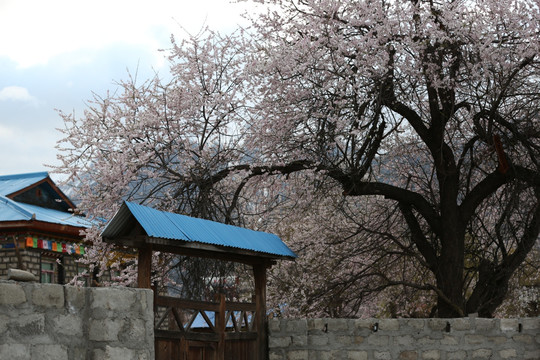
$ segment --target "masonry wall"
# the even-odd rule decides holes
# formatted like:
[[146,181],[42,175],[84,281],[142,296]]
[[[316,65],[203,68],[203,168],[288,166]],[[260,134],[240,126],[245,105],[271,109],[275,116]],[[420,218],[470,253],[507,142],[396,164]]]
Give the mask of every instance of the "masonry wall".
[[329,360],[402,359],[406,360],[429,359],[441,360],[458,359],[540,359],[540,318],[510,319],[461,318],[457,319],[275,319],[269,320],[269,360],[276,360]]
[[81,288],[51,284],[23,283],[8,281],[0,281],[0,359],[21,360],[53,360],[125,360],[154,360],[153,297],[151,290],[124,288]]

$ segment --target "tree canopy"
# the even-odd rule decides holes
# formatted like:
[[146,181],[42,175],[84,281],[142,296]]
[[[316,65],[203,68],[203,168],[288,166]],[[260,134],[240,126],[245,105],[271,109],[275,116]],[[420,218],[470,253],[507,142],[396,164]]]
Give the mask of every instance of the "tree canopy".
[[394,288],[411,295],[413,304],[399,305],[444,317],[464,316],[472,312],[491,317],[505,299],[511,279],[526,265],[540,233],[540,66],[540,8],[533,0],[423,1],[390,2],[379,0],[337,1],[267,1],[268,11],[253,17],[252,27],[226,36],[209,31],[173,45],[170,54],[172,80],[151,79],[139,85],[132,79],[121,83],[122,93],[95,97],[82,118],[63,113],[65,138],[59,145],[60,170],[78,183],[82,211],[105,218],[126,198],[165,209],[276,232],[307,260],[279,266],[274,295],[299,313],[357,316],[373,310],[373,295]]

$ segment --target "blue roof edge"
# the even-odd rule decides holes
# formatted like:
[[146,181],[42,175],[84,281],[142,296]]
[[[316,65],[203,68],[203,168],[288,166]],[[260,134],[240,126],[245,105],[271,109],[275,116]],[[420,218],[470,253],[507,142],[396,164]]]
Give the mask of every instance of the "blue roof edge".
[[49,177],[49,173],[45,171],[46,172],[40,172],[26,173],[20,174],[4,175],[0,175],[0,181],[3,180],[23,179],[27,178],[38,177],[42,177],[44,178]]
[[[175,215],[179,215],[194,219],[200,220],[206,222],[219,224],[228,226],[240,229],[243,231],[250,231],[263,234],[272,235],[276,237],[283,245],[288,251],[288,254],[282,253],[276,253],[266,252],[262,251],[263,253],[269,253],[267,254],[277,255],[281,257],[293,258],[293,259],[299,256],[287,246],[280,237],[275,234],[257,230],[242,227],[234,225],[225,224],[210,220],[206,219],[198,218],[187,215],[181,214],[177,214]],[[175,214],[173,213],[167,212],[150,207],[127,201],[124,201],[120,209],[125,205],[130,212],[136,217],[133,213],[135,211],[139,208],[143,208],[158,212],[164,214]],[[202,242],[197,240],[191,240],[197,242]],[[224,244],[223,247],[230,247]],[[261,251],[253,250],[251,251],[261,252]],[[140,225],[144,228],[142,224]],[[147,229],[144,230],[147,231]]]
[[14,201],[4,196],[0,196],[0,201],[4,202],[6,204],[16,211],[31,219],[34,214],[31,213],[24,209],[20,206]]

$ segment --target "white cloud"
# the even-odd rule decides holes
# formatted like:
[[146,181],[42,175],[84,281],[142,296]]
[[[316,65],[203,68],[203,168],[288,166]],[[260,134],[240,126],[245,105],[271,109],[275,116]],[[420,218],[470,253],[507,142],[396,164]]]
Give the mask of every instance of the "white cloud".
[[14,132],[12,128],[0,124],[0,139],[5,140],[12,139],[14,135]]
[[38,100],[32,96],[26,88],[18,86],[8,86],[0,89],[0,101],[19,101],[35,103]]
[[143,45],[154,51],[169,44],[169,38],[172,33],[182,34],[181,28],[195,34],[205,23],[213,28],[231,28],[241,21],[240,12],[250,7],[245,3],[230,3],[225,0],[113,0],[76,1],[72,0],[26,0],[1,0],[0,5],[0,33],[5,34],[0,39],[0,56],[7,57],[14,61],[22,68],[45,64],[52,58],[60,54],[69,53],[84,49],[98,49],[119,43]]

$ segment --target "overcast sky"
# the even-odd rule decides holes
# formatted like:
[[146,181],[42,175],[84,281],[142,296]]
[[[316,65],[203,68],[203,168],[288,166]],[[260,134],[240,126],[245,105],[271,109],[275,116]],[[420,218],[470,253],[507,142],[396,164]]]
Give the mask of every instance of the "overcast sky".
[[96,0],[90,1],[68,0],[0,0],[0,175],[42,171],[50,171],[44,164],[56,164],[56,151],[54,147],[61,135],[56,129],[62,127],[62,121],[55,109],[82,114],[87,100],[91,99],[92,93],[105,94],[107,90],[115,90],[114,81],[127,78],[127,71],[133,72],[138,71],[138,77],[150,78],[155,71],[166,73],[164,54],[158,50],[169,48],[171,33],[178,37],[185,36],[186,31],[196,34],[205,24],[221,31],[231,31],[239,24],[247,24],[240,16],[248,6],[244,3],[232,3],[228,0]]

